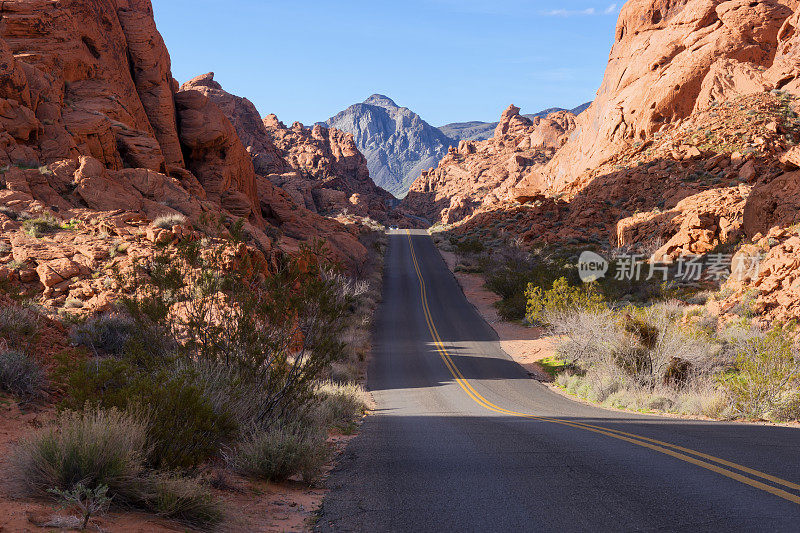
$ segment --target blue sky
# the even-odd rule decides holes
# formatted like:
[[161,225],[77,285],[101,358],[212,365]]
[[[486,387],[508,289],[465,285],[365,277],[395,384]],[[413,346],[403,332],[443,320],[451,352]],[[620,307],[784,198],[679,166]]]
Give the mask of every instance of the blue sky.
[[275,113],[287,124],[297,120],[307,124],[324,119],[374,93],[383,93],[413,110],[433,125],[472,120],[495,121],[510,102],[531,113],[549,107],[572,107],[592,99],[603,77],[621,4],[605,0],[457,0],[355,1],[153,0],[157,23],[171,53],[174,76],[181,82],[211,70],[227,91],[250,98],[262,114]]

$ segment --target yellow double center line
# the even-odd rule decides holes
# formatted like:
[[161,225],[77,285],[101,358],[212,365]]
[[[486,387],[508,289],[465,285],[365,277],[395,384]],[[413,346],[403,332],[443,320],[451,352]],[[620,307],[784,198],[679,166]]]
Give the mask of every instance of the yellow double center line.
[[788,489],[800,491],[800,485],[745,466],[694,450],[654,439],[609,428],[573,421],[535,415],[508,410],[489,401],[479,393],[475,389],[459,370],[443,343],[438,333],[428,305],[425,281],[420,269],[411,237],[411,232],[407,231],[408,240],[413,264],[419,281],[422,306],[426,321],[436,349],[445,365],[461,388],[477,403],[491,411],[509,416],[524,418],[567,426],[604,435],[655,451],[701,467],[750,486],[767,492],[796,504],[800,504],[800,496],[753,478],[758,478]]

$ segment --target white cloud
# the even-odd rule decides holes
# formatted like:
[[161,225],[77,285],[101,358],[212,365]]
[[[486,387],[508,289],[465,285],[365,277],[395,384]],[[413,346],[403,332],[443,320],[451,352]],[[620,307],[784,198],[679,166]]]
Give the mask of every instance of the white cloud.
[[579,10],[556,9],[543,11],[541,14],[545,16],[563,17],[582,16],[591,16],[605,14],[607,15],[616,12],[618,4],[612,2],[608,7],[601,11],[594,8],[590,8]]

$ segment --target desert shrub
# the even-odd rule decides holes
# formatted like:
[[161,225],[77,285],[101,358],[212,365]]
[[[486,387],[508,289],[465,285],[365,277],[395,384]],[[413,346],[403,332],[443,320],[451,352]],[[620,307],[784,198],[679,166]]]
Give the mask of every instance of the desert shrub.
[[323,428],[315,427],[304,424],[280,422],[274,424],[267,429],[256,431],[243,440],[229,460],[230,465],[240,473],[266,480],[280,482],[298,474],[307,482],[312,482],[318,477],[330,454]]
[[352,383],[341,384],[328,381],[321,384],[314,393],[318,402],[317,413],[327,426],[332,426],[341,429],[349,429],[355,420],[363,414],[366,408],[366,393],[362,386]]
[[87,404],[130,411],[143,414],[142,418],[147,420],[147,463],[154,467],[165,468],[193,467],[216,455],[222,446],[233,440],[237,433],[236,418],[227,403],[218,402],[220,396],[210,397],[208,388],[191,369],[177,369],[173,367],[152,370],[139,367],[126,360],[110,358],[102,360],[83,361],[69,376],[66,389],[68,396],[64,403],[68,407],[77,409]]
[[0,214],[2,214],[12,220],[17,220],[19,216],[19,214],[13,209],[5,205],[1,205],[3,206],[0,206]]
[[207,395],[203,385],[196,382],[188,375],[173,375],[165,370],[162,375],[140,380],[135,384],[132,396],[145,408],[149,418],[148,441],[152,447],[148,463],[159,468],[183,468],[196,466],[216,455],[222,446],[232,441],[239,431],[234,416],[224,405],[221,410]]
[[346,299],[349,303],[355,301],[369,292],[370,288],[369,280],[360,280],[354,277],[348,276],[333,269],[323,269],[321,272],[322,278],[331,283],[332,287],[337,291],[341,298]]
[[544,290],[539,286],[529,284],[525,294],[527,299],[526,314],[526,320],[532,324],[550,324],[559,317],[582,309],[591,310],[602,309],[605,305],[602,295],[598,292],[594,284],[586,284],[578,286],[571,286],[565,277],[557,279],[552,285],[552,289]]
[[460,240],[451,239],[451,242],[455,247],[458,253],[465,254],[475,254],[483,252],[485,248],[482,242],[476,239],[471,238],[468,238]]
[[108,487],[101,485],[93,489],[87,488],[81,483],[79,483],[69,490],[50,489],[49,492],[57,497],[60,503],[62,508],[72,508],[80,511],[80,523],[78,527],[81,531],[85,530],[92,516],[96,516],[105,512],[109,507],[111,500],[107,495]]
[[694,330],[680,323],[680,311],[670,306],[664,304],[642,309],[629,308],[617,313],[601,309],[586,308],[576,311],[549,313],[552,329],[559,337],[556,347],[560,358],[570,362],[579,363],[587,368],[593,366],[613,366],[617,372],[628,377],[643,387],[654,388],[663,384],[684,385],[690,378],[690,374],[710,372],[716,361],[715,357],[721,347],[707,336],[697,334]]
[[33,358],[22,352],[16,351],[0,351],[0,389],[15,395],[24,400],[34,400],[42,396],[47,382],[45,372]]
[[552,315],[551,330],[556,336],[556,351],[559,359],[565,362],[563,370],[556,378],[556,382],[572,394],[613,407],[636,409],[653,409],[685,414],[705,414],[711,416],[728,416],[726,397],[716,384],[713,375],[721,369],[721,346],[707,335],[699,334],[690,327],[681,323],[682,309],[670,303],[662,303],[643,309],[629,308],[616,312],[606,309],[581,309]]
[[36,334],[39,325],[37,317],[31,310],[15,305],[10,305],[0,309],[0,336],[8,340],[12,346],[21,346],[27,338],[29,338]]
[[152,223],[153,227],[170,230],[175,226],[185,224],[187,219],[184,215],[180,214],[172,213],[174,214],[165,215],[157,217]]
[[161,328],[164,336],[173,341],[176,359],[222,366],[236,374],[242,383],[257,383],[263,391],[253,408],[260,423],[265,423],[281,412],[311,398],[314,384],[331,363],[344,358],[346,349],[341,341],[351,300],[332,279],[325,276],[326,265],[316,258],[323,254],[318,250],[307,250],[283,263],[278,271],[268,276],[256,277],[257,269],[248,256],[236,260],[232,269],[220,269],[219,265],[231,264],[228,249],[224,247],[202,252],[194,243],[176,250],[167,250],[140,265],[136,277],[126,280],[126,284],[136,288],[138,298],[125,300],[124,305],[139,329],[145,331]]
[[565,313],[552,320],[550,328],[556,337],[556,351],[559,358],[565,362],[567,367],[574,367],[579,361],[587,366],[602,363],[606,364],[612,359],[612,355],[623,340],[623,336],[611,311],[603,309],[578,309],[571,313]]
[[62,223],[49,214],[44,214],[35,218],[30,218],[23,221],[23,231],[34,238],[39,238],[47,234],[55,233],[62,228]]
[[737,354],[735,362],[738,373],[726,380],[725,385],[737,413],[749,418],[786,419],[795,419],[800,413],[800,356],[796,345],[782,329],[777,328],[765,333],[751,330],[749,334],[741,336],[737,343]]
[[499,316],[505,320],[521,320],[525,317],[527,302],[525,293],[529,285],[541,287],[551,287],[554,281],[561,277],[565,277],[572,283],[580,283],[575,269],[570,267],[567,258],[550,254],[544,250],[529,254],[515,248],[501,249],[493,255],[482,257],[481,268],[485,273],[485,286],[503,298],[496,304]]
[[95,354],[108,354],[117,355],[122,354],[128,343],[136,334],[138,330],[135,323],[130,318],[120,314],[105,314],[88,319],[85,323],[73,326],[70,332],[70,339],[73,344],[85,346],[93,350]]
[[177,520],[191,527],[203,529],[212,529],[224,519],[224,511],[222,506],[212,495],[208,489],[195,479],[183,477],[167,473],[150,474],[146,481],[147,493],[145,504],[148,509],[165,518]]
[[119,503],[134,503],[140,500],[141,495],[138,481],[143,473],[142,461],[147,452],[146,443],[147,439],[145,422],[116,409],[105,410],[90,409],[83,412],[66,411],[60,414],[54,426],[42,430],[32,436],[22,440],[16,451],[14,462],[19,480],[29,493],[43,495],[50,489],[70,491],[79,483],[90,489],[107,486],[109,495]]

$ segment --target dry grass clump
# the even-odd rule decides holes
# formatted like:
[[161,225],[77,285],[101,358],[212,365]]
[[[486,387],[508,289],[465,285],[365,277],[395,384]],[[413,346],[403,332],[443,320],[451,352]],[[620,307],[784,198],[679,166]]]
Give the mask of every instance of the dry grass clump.
[[15,305],[10,305],[0,309],[0,337],[6,338],[12,346],[19,346],[25,339],[34,336],[38,330],[39,321],[36,315],[29,309]]
[[317,409],[318,416],[328,425],[344,431],[351,431],[354,421],[363,415],[367,407],[367,394],[363,387],[355,383],[337,383],[332,381],[322,382],[314,394],[319,402]]
[[104,354],[117,355],[122,354],[128,342],[137,334],[137,326],[130,317],[120,314],[103,314],[96,317],[92,317],[82,324],[73,326],[70,332],[70,339],[74,345],[81,345],[91,349],[96,354]]
[[205,529],[212,529],[224,520],[225,515],[223,505],[214,498],[209,489],[198,480],[193,478],[182,477],[173,473],[157,473],[147,478],[146,484],[148,489],[147,504],[148,509],[165,518],[176,520],[194,528]]
[[20,444],[14,461],[20,482],[33,494],[45,495],[49,489],[69,490],[79,483],[93,489],[104,484],[118,503],[134,504],[141,499],[140,480],[144,474],[143,460],[147,453],[147,423],[119,410],[92,409],[82,412],[67,411],[58,416],[55,424],[23,440]]
[[34,401],[43,397],[47,382],[46,374],[43,369],[33,358],[22,352],[13,350],[4,351],[0,350],[0,390],[13,394],[25,401]]
[[157,217],[152,223],[152,226],[156,228],[171,230],[174,226],[186,224],[187,219],[183,214],[172,213],[174,214],[170,214]]
[[64,228],[63,223],[51,215],[46,213],[37,217],[24,220],[22,228],[25,233],[35,238],[40,238],[45,235],[54,233]]
[[31,495],[45,496],[54,493],[62,494],[73,492],[79,486],[95,491],[106,487],[112,503],[119,506],[140,508],[152,511],[166,518],[179,520],[193,527],[206,528],[218,524],[223,518],[221,507],[213,499],[208,490],[193,479],[181,477],[174,473],[152,472],[143,463],[148,453],[148,421],[116,409],[100,409],[92,408],[81,412],[67,411],[61,413],[53,425],[23,440],[17,448],[13,459],[17,481]]
[[295,423],[277,423],[267,429],[255,431],[243,440],[236,450],[229,458],[229,463],[232,468],[240,473],[269,481],[282,482],[295,475],[300,475],[304,481],[311,483],[319,476],[324,465],[330,458],[330,451],[326,441],[325,428]]

